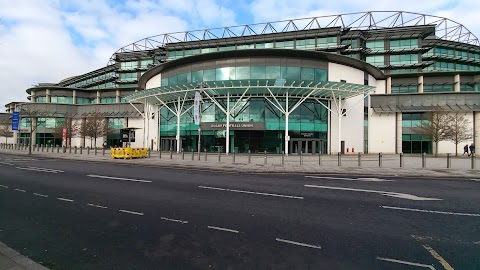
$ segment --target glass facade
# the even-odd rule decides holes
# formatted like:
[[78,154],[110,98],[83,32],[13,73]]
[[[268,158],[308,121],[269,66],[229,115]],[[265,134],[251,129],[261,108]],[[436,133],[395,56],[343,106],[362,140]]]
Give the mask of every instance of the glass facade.
[[393,65],[406,65],[417,64],[418,62],[418,54],[402,54],[398,55],[390,55],[390,64]]
[[404,85],[398,86],[392,85],[391,90],[392,93],[414,93],[418,92],[417,85]]
[[419,134],[415,134],[414,128],[421,126],[423,121],[427,121],[424,113],[402,113],[402,126],[403,130],[409,133],[402,133],[402,153],[432,153],[432,141],[427,137],[423,135]]
[[390,40],[390,49],[393,50],[403,50],[414,49],[418,47],[418,38],[414,38],[412,39],[394,39]]
[[52,103],[69,104],[73,104],[73,97],[56,96],[52,96],[50,102]]

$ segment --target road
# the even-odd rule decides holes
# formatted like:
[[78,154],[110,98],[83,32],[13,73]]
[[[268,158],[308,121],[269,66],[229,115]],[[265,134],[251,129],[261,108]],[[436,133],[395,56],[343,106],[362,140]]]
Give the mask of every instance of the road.
[[374,178],[358,177],[354,175],[330,175],[220,173],[201,171],[158,168],[146,166],[130,166],[108,163],[77,161],[0,154],[0,241],[52,269],[448,269],[480,269],[480,182],[466,179],[410,179],[394,177]]

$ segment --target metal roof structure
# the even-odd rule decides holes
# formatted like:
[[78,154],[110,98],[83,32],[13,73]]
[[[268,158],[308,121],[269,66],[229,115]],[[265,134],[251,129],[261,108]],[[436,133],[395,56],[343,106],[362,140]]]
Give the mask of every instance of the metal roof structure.
[[230,97],[270,97],[281,98],[287,95],[292,98],[311,98],[327,100],[338,99],[344,99],[359,95],[367,94],[376,88],[372,86],[340,82],[332,82],[328,81],[316,82],[288,82],[285,80],[281,79],[279,80],[236,80],[212,82],[205,82],[195,85],[171,86],[159,87],[137,92],[126,97],[129,102],[143,103],[147,103],[151,105],[162,105],[176,101],[180,98],[185,101],[194,99],[195,92],[201,90],[208,96],[213,98],[226,97],[228,92]]
[[272,34],[282,34],[308,30],[316,30],[330,28],[337,28],[337,31],[346,32],[353,30],[376,30],[414,26],[435,26],[435,34],[438,39],[463,43],[479,46],[480,44],[479,39],[463,25],[447,18],[436,16],[412,12],[398,11],[368,11],[364,12],[349,13],[334,15],[330,15],[262,23],[248,24],[235,26],[214,28],[190,31],[169,33],[147,37],[127,45],[117,50],[110,58],[109,64],[115,63],[115,54],[122,53],[148,51],[163,48],[166,44],[187,42],[217,40],[232,38],[249,37]]

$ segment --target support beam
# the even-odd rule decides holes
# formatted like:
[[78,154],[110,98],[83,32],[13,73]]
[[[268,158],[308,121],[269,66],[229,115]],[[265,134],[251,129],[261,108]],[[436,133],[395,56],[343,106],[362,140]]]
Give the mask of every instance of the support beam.
[[424,79],[423,75],[422,75],[418,77],[418,82],[417,89],[418,93],[423,93],[424,91]]
[[230,125],[230,92],[227,92],[227,101],[226,118],[226,155],[230,154],[229,153],[230,147],[230,139],[229,135],[230,129],[229,123]]
[[286,93],[286,97],[285,116],[285,155],[288,156],[289,150],[289,143],[290,139],[289,132],[289,113],[288,106],[289,108],[288,90]]
[[181,148],[180,143],[181,145],[180,136],[180,129],[181,111],[181,99],[182,98],[178,97],[177,114],[176,112],[177,120],[177,126],[176,139],[177,153],[180,153],[181,150],[179,149]]
[[396,152],[397,154],[402,153],[402,133],[403,135],[402,126],[402,117],[403,117],[401,112],[397,112],[396,115]]

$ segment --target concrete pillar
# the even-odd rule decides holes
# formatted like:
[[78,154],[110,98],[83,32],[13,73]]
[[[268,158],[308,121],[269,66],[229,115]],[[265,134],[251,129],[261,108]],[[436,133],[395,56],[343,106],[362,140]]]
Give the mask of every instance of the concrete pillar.
[[461,75],[458,74],[454,75],[454,92],[460,92],[460,76]]
[[[32,133],[32,137],[30,139],[30,143],[31,141],[32,145],[36,144],[36,140],[37,130],[35,129]],[[31,127],[35,127],[37,124],[37,120],[36,118],[32,118]]]
[[401,112],[397,112],[396,115],[396,152],[397,154],[402,152],[402,137],[403,133],[402,128],[402,120],[403,116]]
[[418,79],[418,85],[417,90],[418,88],[418,93],[423,93],[424,91],[424,79],[423,75],[421,76],[419,76]]
[[46,89],[46,98],[45,102],[48,103],[50,103],[51,102],[51,98],[50,91],[49,89]]
[[31,92],[31,102],[34,103],[36,102],[36,93],[33,89]]
[[116,90],[116,103],[120,103],[121,102],[120,91],[121,90]]
[[72,95],[73,100],[73,104],[77,104],[77,98],[76,93],[77,95],[76,90],[73,90]]
[[[480,145],[480,112],[473,112],[473,125],[474,135],[473,133],[474,139],[474,145],[478,148]],[[476,153],[478,153],[478,150],[476,150]],[[479,155],[477,154],[476,154],[477,156]]]
[[97,91],[96,94],[96,103],[99,104],[100,104],[100,91]]
[[387,94],[391,94],[391,90],[392,86],[391,77],[387,77],[386,82],[386,92]]

